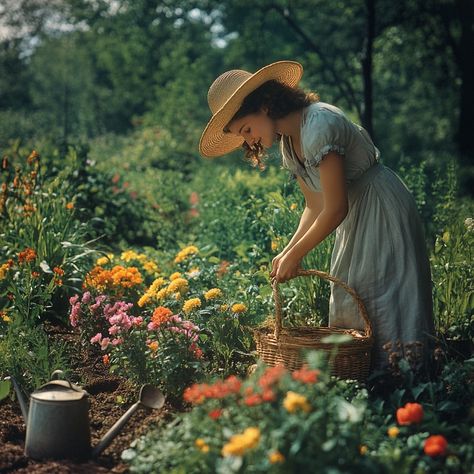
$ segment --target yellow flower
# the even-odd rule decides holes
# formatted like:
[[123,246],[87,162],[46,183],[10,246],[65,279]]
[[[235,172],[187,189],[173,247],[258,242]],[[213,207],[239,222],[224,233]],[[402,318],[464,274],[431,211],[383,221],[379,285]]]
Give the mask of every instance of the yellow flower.
[[268,455],[269,460],[271,464],[283,463],[285,461],[285,457],[278,451],[274,451]]
[[224,312],[228,309],[229,305],[228,304],[225,304],[221,305],[219,309],[222,312]]
[[246,311],[247,311],[247,307],[243,304],[239,303],[235,304],[234,304],[231,309],[233,313],[242,313]]
[[213,288],[205,292],[204,296],[206,300],[210,300],[218,298],[222,296],[222,291],[218,288]]
[[200,448],[206,445],[205,441],[201,438],[199,438],[195,440],[195,446],[199,448]]
[[1,280],[5,279],[8,271],[10,267],[10,265],[6,263],[0,266],[0,280]]
[[165,281],[162,277],[155,279],[148,289],[148,292],[152,295],[156,294],[157,290],[162,286],[164,285]]
[[148,257],[144,254],[137,254],[136,259],[142,263],[142,264],[147,261]]
[[253,448],[258,445],[260,438],[260,430],[255,427],[250,427],[245,430],[244,433],[240,434],[233,435],[228,443],[224,445],[221,452],[223,456],[241,456],[247,451]]
[[178,291],[183,294],[188,290],[188,281],[185,279],[179,277],[173,280],[172,280],[168,286],[168,290],[170,293],[174,293]]
[[171,282],[172,281],[175,280],[175,279],[183,277],[181,276],[183,275],[179,272],[174,272],[176,273],[171,274],[169,278]]
[[271,249],[272,251],[276,251],[278,248],[278,242],[272,240],[271,245]]
[[0,316],[4,322],[11,322],[11,318],[9,317],[5,311],[0,311]]
[[109,258],[106,256],[97,258],[96,265],[101,266],[103,266],[109,263]]
[[147,262],[143,263],[143,267],[147,273],[152,274],[157,273],[159,272],[159,268],[157,264],[155,262],[151,261],[145,261]]
[[443,234],[442,239],[445,243],[448,243],[450,239],[450,233],[449,231],[445,231]]
[[135,251],[131,250],[126,251],[122,252],[121,256],[121,260],[128,262],[135,259],[138,259],[138,255]]
[[149,293],[145,293],[138,301],[137,303],[139,307],[142,307],[146,305],[150,300],[151,299]]
[[157,292],[155,296],[157,300],[165,299],[168,294],[169,293],[167,288],[163,288]]
[[198,248],[195,246],[188,246],[181,250],[176,256],[174,260],[175,263],[179,263],[183,261],[190,255],[192,255],[198,253]]
[[187,314],[196,308],[201,306],[201,300],[198,298],[193,298],[186,301],[183,306],[183,312]]
[[292,203],[290,207],[291,210],[295,210],[297,208],[297,204],[296,203]]
[[283,405],[288,412],[293,413],[300,409],[307,413],[311,411],[311,407],[307,400],[308,399],[304,396],[292,391],[288,391],[286,396],[283,402]]
[[177,291],[174,295],[175,300],[180,300],[181,298],[181,294],[178,292]]
[[394,426],[391,426],[387,431],[388,436],[391,438],[395,438],[398,436],[399,432],[399,431],[398,427]]
[[361,455],[365,455],[367,453],[368,449],[369,448],[365,445],[362,445],[359,447],[359,451]]

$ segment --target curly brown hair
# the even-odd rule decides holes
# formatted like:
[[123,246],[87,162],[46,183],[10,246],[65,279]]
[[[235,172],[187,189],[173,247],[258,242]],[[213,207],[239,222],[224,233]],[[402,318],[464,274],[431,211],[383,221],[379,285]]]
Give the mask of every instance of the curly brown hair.
[[[298,87],[294,88],[275,80],[269,80],[245,97],[242,105],[229,122],[229,124],[233,121],[258,112],[263,108],[268,109],[268,117],[275,120],[280,119],[295,111],[300,110],[319,100],[319,95],[313,92],[307,93],[302,89]],[[244,159],[250,162],[252,166],[257,167],[261,170],[265,170],[265,165],[264,161],[267,155],[262,145],[258,143],[251,147],[244,141],[242,146],[245,151]],[[229,132],[228,124],[223,132]]]

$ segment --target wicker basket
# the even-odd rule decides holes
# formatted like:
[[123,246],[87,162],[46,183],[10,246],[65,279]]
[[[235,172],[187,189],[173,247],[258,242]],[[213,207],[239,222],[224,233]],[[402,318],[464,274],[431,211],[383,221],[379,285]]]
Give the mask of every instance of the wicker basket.
[[340,280],[323,272],[315,270],[300,270],[297,276],[316,276],[330,281],[346,290],[353,298],[358,306],[359,312],[365,322],[365,331],[363,332],[353,329],[345,329],[334,327],[300,327],[286,328],[282,327],[281,303],[277,283],[272,283],[273,293],[275,304],[275,328],[263,327],[256,329],[254,333],[258,355],[266,363],[273,366],[280,364],[291,370],[295,370],[301,367],[303,363],[301,353],[302,349],[320,350],[329,353],[336,346],[331,343],[322,343],[321,339],[327,336],[335,334],[346,334],[352,336],[352,340],[342,344],[338,344],[337,353],[332,362],[331,369],[332,374],[342,378],[347,378],[365,381],[369,373],[371,358],[371,350],[373,343],[372,328],[363,302],[353,289]]

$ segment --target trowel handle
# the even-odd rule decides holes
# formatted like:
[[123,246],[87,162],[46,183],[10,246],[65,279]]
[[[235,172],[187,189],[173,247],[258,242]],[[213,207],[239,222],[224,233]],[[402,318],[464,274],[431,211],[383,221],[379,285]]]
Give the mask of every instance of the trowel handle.
[[141,404],[140,402],[137,402],[129,408],[122,416],[109,430],[104,436],[98,444],[92,451],[92,456],[95,457],[99,455],[112,441],[123,428],[135,411],[139,408]]

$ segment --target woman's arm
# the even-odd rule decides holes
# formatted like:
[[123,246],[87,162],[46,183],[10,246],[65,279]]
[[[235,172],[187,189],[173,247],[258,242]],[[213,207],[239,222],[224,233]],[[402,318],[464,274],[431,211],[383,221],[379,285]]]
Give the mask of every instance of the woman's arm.
[[272,269],[270,275],[272,278],[276,276],[279,264],[281,260],[286,254],[300,239],[304,235],[314,222],[322,210],[323,205],[322,194],[311,191],[304,182],[301,177],[297,177],[298,182],[305,198],[306,206],[300,218],[299,224],[297,229],[287,245],[285,247],[272,261]]
[[299,225],[293,236],[289,242],[285,247],[281,254],[286,254],[300,239],[308,230],[310,228],[321,212],[323,208],[323,200],[322,193],[318,193],[311,191],[299,175],[297,179],[304,196],[306,205],[300,219]]
[[344,163],[342,156],[336,153],[332,152],[325,156],[319,166],[322,191],[322,209],[315,220],[297,242],[292,245],[288,250],[280,262],[276,275],[277,281],[285,281],[295,276],[300,262],[303,257],[336,229],[346,216],[348,211],[348,206],[347,191],[345,182]]

